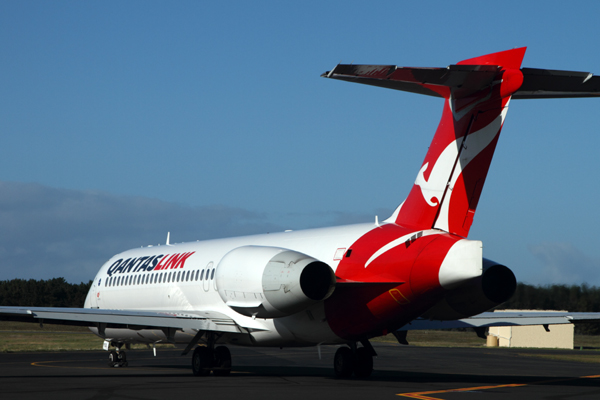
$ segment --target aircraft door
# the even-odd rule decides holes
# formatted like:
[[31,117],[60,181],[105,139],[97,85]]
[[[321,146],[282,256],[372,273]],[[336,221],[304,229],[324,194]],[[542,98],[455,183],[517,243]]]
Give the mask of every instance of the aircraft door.
[[90,298],[91,308],[99,308],[100,293],[99,289],[102,279],[97,280],[99,281],[94,280],[92,283],[92,286],[90,290]]
[[205,292],[208,292],[210,288],[212,271],[213,269],[214,264],[211,260],[211,262],[209,262],[204,271],[203,282],[203,288]]

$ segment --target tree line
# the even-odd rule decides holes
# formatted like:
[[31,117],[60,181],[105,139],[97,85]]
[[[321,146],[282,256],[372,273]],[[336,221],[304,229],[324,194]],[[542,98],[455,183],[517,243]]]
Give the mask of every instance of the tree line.
[[501,305],[498,309],[521,309],[544,310],[566,310],[572,312],[600,312],[600,288],[586,284],[578,285],[558,285],[536,286],[520,283],[518,283],[515,293],[511,299]]
[[83,307],[85,299],[92,283],[91,279],[88,283],[73,284],[69,283],[62,277],[47,280],[19,279],[0,281],[0,306],[7,306],[51,307]]
[[[565,310],[571,312],[600,312],[600,288],[586,284],[578,285],[556,285],[536,286],[520,283],[518,283],[515,293],[511,299],[495,308],[498,310],[508,309],[529,310]],[[600,323],[592,322],[594,323],[578,323],[575,327],[575,332],[582,334],[600,334]]]

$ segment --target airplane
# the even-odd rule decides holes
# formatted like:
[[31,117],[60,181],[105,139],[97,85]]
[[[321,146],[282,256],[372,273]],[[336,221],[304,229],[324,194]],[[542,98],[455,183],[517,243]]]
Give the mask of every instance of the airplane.
[[419,68],[384,65],[338,65],[323,77],[443,98],[443,115],[408,196],[387,219],[370,223],[173,244],[168,237],[165,245],[136,248],[112,256],[97,272],[83,308],[0,307],[0,319],[89,326],[104,342],[111,366],[127,366],[126,350],[131,343],[165,343],[186,344],[183,355],[192,351],[192,373],[198,376],[229,375],[233,364],[228,345],[282,347],[340,345],[333,358],[335,376],[366,378],[372,374],[375,350],[369,340],[393,332],[401,343],[412,323],[432,321],[465,321],[510,299],[516,288],[516,277],[508,267],[483,257],[482,241],[467,239],[487,174],[511,99],[600,97],[600,77],[584,72],[521,68],[526,49],[522,47],[473,58],[442,68]]

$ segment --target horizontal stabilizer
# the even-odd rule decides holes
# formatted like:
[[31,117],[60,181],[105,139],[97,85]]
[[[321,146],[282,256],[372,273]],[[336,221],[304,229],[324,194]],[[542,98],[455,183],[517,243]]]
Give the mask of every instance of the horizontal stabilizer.
[[512,97],[514,99],[557,98],[595,97],[600,95],[600,76],[594,76],[592,73],[584,72],[522,68],[521,71],[524,77],[524,81],[519,90],[514,93]]
[[[445,68],[429,68],[399,67],[392,65],[365,65],[339,64],[331,71],[322,74],[323,77],[347,81],[444,98],[448,98],[451,90],[455,98],[466,97],[486,87],[491,85],[501,67],[494,65],[451,65]],[[591,97],[600,96],[600,77],[587,72],[568,71],[526,68],[519,69],[523,75],[523,84],[511,97],[515,99]]]
[[323,77],[365,84],[438,97],[448,97],[450,89],[463,89],[463,95],[474,93],[491,84],[500,67],[493,65],[451,65],[446,68],[399,67],[392,65],[349,65],[339,64],[333,70],[320,75]]

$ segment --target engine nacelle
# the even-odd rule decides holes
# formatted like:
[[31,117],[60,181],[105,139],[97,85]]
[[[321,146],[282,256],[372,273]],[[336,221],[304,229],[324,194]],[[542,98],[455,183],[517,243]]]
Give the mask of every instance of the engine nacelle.
[[444,300],[425,313],[422,317],[434,320],[450,320],[464,318],[479,314],[488,310],[510,299],[516,290],[516,279],[512,271],[505,266],[484,258],[483,261],[483,272],[481,276],[475,278],[456,288],[449,291]]
[[260,246],[244,246],[235,249],[226,254],[220,262],[216,270],[216,281],[219,294],[228,306],[244,315],[263,318],[281,317],[293,314],[329,297],[333,292],[336,282],[334,272],[328,265],[309,256],[289,249]]

